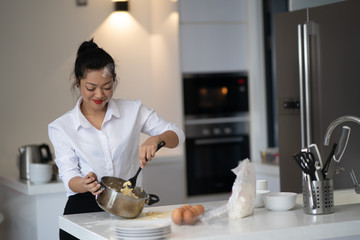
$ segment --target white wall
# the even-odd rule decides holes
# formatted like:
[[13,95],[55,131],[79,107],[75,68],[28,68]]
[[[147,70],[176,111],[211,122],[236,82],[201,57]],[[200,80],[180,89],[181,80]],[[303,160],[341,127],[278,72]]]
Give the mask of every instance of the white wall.
[[[129,13],[113,14],[113,3],[109,0],[88,0],[88,5],[84,7],[77,7],[75,1],[21,0],[16,1],[2,0],[0,4],[0,30],[1,34],[0,49],[0,71],[1,75],[0,102],[1,117],[0,122],[0,167],[15,165],[18,146],[33,143],[49,143],[47,125],[52,121],[73,107],[76,100],[70,89],[71,85],[70,77],[75,59],[76,50],[81,42],[93,37],[97,43],[113,56],[117,64],[117,71],[120,81],[114,97],[136,99],[142,99],[147,106],[154,108],[161,116],[183,127],[179,51],[179,26],[176,0],[131,0]],[[247,2],[249,31],[249,67],[251,82],[250,88],[252,128],[252,158],[257,158],[259,150],[266,147],[266,133],[262,44],[261,8],[261,0]]]
[[129,13],[119,14],[112,14],[113,4],[110,0],[88,0],[88,5],[84,7],[77,7],[75,1],[21,0],[16,1],[2,0],[0,4],[0,30],[1,34],[0,49],[0,71],[1,75],[0,102],[1,119],[0,124],[0,167],[15,165],[18,146],[34,143],[50,143],[48,138],[47,125],[52,121],[73,107],[76,100],[70,89],[70,75],[73,69],[76,51],[81,42],[94,36],[96,42],[113,56],[117,64],[117,71],[120,81],[114,97],[141,99],[148,106],[156,109],[163,117],[182,126],[182,114],[180,84],[180,76],[178,66],[178,21],[176,11],[176,2],[168,0],[131,0]]

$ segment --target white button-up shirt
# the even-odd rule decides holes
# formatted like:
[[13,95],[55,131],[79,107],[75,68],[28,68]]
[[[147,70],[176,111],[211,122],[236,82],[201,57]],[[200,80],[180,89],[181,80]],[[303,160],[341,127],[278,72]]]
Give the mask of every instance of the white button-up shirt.
[[[139,101],[116,99],[109,100],[107,111],[102,125],[101,130],[96,129],[85,117],[80,110],[80,105],[82,98],[81,97],[73,109],[51,123],[48,127],[49,137],[53,145],[55,153],[55,161],[59,170],[59,177],[64,183],[68,196],[76,194],[67,186],[71,178],[78,176],[83,177],[91,171],[95,173],[100,181],[103,176],[112,176],[119,177],[126,180],[132,177],[135,173],[139,166],[138,156],[140,135],[141,132],[151,136],[160,134],[168,130],[171,130],[176,133],[179,139],[179,146],[184,142],[185,138],[183,131],[173,123],[170,123],[157,115],[155,111],[147,108]],[[139,181],[141,184],[141,176],[139,176]]]

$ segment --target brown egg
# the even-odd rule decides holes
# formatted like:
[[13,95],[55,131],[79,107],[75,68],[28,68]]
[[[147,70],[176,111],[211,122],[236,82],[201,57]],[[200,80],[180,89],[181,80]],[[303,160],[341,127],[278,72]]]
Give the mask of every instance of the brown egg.
[[191,210],[193,213],[195,218],[198,214],[198,210],[196,208],[192,207],[188,209]]
[[189,225],[193,224],[195,222],[195,218],[196,216],[192,210],[190,209],[186,209],[183,216],[184,218],[185,223]]
[[203,214],[205,210],[203,206],[201,205],[197,205],[193,207],[197,210],[198,214],[198,215]]
[[176,208],[172,213],[172,220],[175,224],[180,225],[182,223],[183,219],[183,210],[179,208]]
[[184,210],[191,208],[192,206],[188,204],[183,206],[180,208]]

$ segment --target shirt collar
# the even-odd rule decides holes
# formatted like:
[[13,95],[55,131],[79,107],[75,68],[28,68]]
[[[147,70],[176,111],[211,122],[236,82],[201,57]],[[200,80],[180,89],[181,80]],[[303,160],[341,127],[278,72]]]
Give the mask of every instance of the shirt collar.
[[108,106],[106,114],[104,120],[104,122],[110,120],[113,115],[115,117],[118,118],[120,117],[120,112],[114,100],[112,99],[110,99],[108,103]]
[[[80,106],[82,101],[83,101],[82,97],[80,97],[74,109],[74,110],[76,117],[76,122],[75,127],[77,131],[80,127],[88,128],[92,127],[91,123],[87,120],[81,111]],[[118,108],[117,108],[116,104],[113,99],[110,99],[108,103],[108,106],[107,111],[105,116],[104,121],[105,122],[111,119],[112,116],[119,118],[120,117],[120,113]]]

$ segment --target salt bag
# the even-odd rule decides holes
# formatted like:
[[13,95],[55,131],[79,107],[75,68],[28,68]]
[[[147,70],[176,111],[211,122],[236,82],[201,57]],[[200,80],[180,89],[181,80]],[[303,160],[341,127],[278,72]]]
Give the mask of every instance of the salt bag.
[[232,187],[232,193],[228,201],[228,215],[230,219],[236,219],[243,218],[247,216],[252,215],[254,211],[255,200],[256,196],[256,178],[255,169],[252,163],[247,159],[243,159],[245,160],[239,162],[238,166],[231,171],[237,176],[235,180]]

